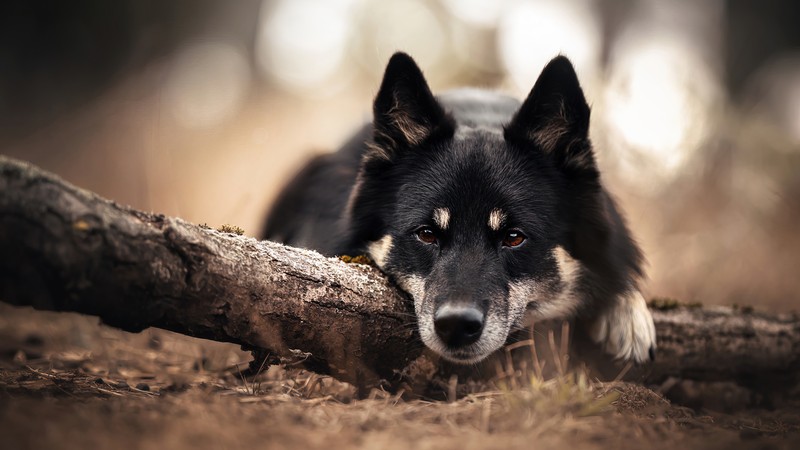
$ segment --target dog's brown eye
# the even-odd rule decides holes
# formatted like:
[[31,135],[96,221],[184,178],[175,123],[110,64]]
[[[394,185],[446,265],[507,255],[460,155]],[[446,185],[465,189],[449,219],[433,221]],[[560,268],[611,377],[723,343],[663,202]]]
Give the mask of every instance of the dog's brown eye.
[[435,234],[430,227],[424,227],[417,230],[416,234],[419,240],[426,244],[432,244],[436,243],[437,239]]
[[508,247],[516,247],[520,245],[524,242],[526,238],[524,234],[518,230],[508,230],[505,235],[502,242],[503,246]]

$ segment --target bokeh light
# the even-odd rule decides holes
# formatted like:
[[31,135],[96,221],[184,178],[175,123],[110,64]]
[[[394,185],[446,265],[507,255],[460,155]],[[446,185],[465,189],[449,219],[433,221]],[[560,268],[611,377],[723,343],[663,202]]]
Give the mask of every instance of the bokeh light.
[[429,80],[445,79],[455,69],[444,63],[444,54],[448,47],[448,35],[439,17],[429,2],[417,0],[387,2],[366,2],[358,13],[358,28],[361,30],[355,43],[356,56],[364,69],[374,78],[380,76],[390,56],[396,51],[400,50],[412,54],[414,58],[429,76]]
[[[475,0],[258,0],[239,2],[141,2],[120,0],[101,10],[78,2],[61,8],[65,16],[8,23],[13,32],[0,46],[11,52],[0,74],[0,88],[9,94],[0,99],[0,145],[6,154],[28,160],[100,194],[137,207],[210,224],[233,223],[256,235],[271,201],[311,155],[334,150],[370,117],[371,104],[390,54],[402,49],[418,62],[435,93],[462,86],[495,89],[522,98],[531,89],[544,65],[560,52],[574,62],[592,112],[591,132],[604,181],[619,201],[650,263],[648,293],[711,303],[755,302],[779,309],[800,286],[792,269],[800,260],[800,239],[796,238],[800,192],[800,48],[787,11],[798,9],[788,0],[771,4],[723,1]],[[730,258],[737,251],[748,256],[731,267]],[[719,269],[712,279],[707,276],[711,266]]]
[[337,73],[342,63],[351,27],[352,8],[357,0],[280,0],[276,2],[263,1],[255,45],[256,59],[260,70],[282,86],[300,92],[311,90],[315,92],[331,91],[330,81]]
[[501,61],[516,88],[523,92],[530,90],[544,65],[555,56],[559,54],[567,55],[573,63],[584,85],[591,83],[597,73],[601,47],[600,25],[592,2],[576,0],[561,1],[547,0],[532,2],[519,0],[509,4],[502,14],[498,26],[498,49]]
[[215,125],[235,114],[242,104],[251,83],[251,70],[244,52],[235,45],[221,42],[211,42],[192,45],[182,50],[175,60],[167,76],[164,91],[165,105],[177,122],[186,127],[205,127]]
[[490,28],[495,26],[501,14],[508,4],[508,0],[495,0],[491,1],[481,0],[442,0],[442,4],[453,16],[466,23],[480,27],[486,28]]
[[720,100],[719,82],[712,69],[704,60],[699,50],[675,34],[654,34],[652,30],[635,29],[622,36],[613,49],[610,64],[610,73],[605,92],[604,108],[600,116],[605,123],[609,137],[609,150],[617,152],[620,174],[629,181],[645,188],[657,189],[678,175],[707,138],[712,128],[712,113]]

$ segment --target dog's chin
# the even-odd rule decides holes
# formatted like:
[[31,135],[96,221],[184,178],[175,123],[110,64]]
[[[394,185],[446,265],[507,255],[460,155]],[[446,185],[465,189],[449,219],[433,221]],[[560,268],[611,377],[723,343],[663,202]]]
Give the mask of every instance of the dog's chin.
[[459,365],[473,365],[481,362],[491,355],[491,353],[483,353],[465,349],[463,350],[454,350],[436,351],[443,359],[451,363]]
[[497,351],[502,346],[502,342],[498,343],[481,339],[477,342],[460,348],[453,348],[448,346],[432,333],[426,333],[421,328],[420,332],[423,342],[430,351],[450,363],[460,365],[474,365],[481,362]]
[[457,365],[470,365],[478,363],[485,359],[489,356],[489,353],[480,352],[474,346],[470,346],[460,349],[450,349],[441,342],[437,340],[430,343],[423,341],[430,351],[444,360]]
[[448,351],[446,352],[436,352],[441,358],[450,363],[458,365],[471,365],[476,364],[484,360],[488,355],[479,354],[475,354],[470,352],[452,352]]

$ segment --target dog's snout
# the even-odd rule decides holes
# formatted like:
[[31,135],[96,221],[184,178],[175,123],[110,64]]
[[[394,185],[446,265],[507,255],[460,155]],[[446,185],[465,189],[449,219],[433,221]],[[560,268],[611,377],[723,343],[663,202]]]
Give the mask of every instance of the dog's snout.
[[438,309],[434,316],[434,325],[436,333],[445,344],[451,347],[459,347],[468,345],[474,343],[479,339],[483,329],[484,323],[484,314],[479,310],[474,307],[468,306],[456,306],[444,305]]

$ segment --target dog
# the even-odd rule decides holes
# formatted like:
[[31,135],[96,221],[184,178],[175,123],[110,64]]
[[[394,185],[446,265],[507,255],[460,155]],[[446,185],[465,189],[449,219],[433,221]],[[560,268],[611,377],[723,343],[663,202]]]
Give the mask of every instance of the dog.
[[445,359],[458,364],[476,364],[502,347],[512,331],[524,326],[526,320],[579,319],[590,337],[614,358],[642,363],[654,358],[656,342],[655,326],[639,286],[643,276],[643,258],[614,200],[603,186],[589,137],[590,110],[570,60],[559,55],[547,64],[524,102],[487,90],[461,89],[434,96],[418,66],[408,54],[395,53],[389,61],[373,105],[373,122],[362,127],[339,151],[314,158],[283,191],[268,216],[263,238],[316,250],[329,256],[366,254],[413,299],[419,334],[425,345]]

